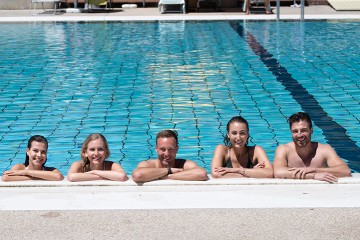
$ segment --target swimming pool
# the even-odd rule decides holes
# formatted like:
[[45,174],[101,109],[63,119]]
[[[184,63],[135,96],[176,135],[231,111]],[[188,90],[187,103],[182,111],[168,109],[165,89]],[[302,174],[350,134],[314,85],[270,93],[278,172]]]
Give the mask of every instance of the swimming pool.
[[92,132],[104,133],[109,142],[112,161],[119,161],[129,175],[139,161],[155,157],[154,138],[158,131],[171,128],[178,130],[180,144],[179,157],[192,159],[209,171],[214,147],[223,141],[227,121],[233,116],[241,115],[249,121],[251,138],[249,143],[262,146],[272,161],[277,145],[291,141],[287,119],[292,113],[304,110],[310,113],[315,124],[313,140],[330,143],[355,173],[360,171],[360,131],[359,127],[360,111],[360,58],[358,53],[360,48],[360,22],[315,21],[311,22],[233,21],[180,21],[174,22],[33,23],[15,24],[0,24],[1,39],[0,52],[0,107],[1,111],[0,150],[1,156],[0,171],[4,171],[14,164],[24,162],[26,144],[30,135],[41,134],[49,139],[48,165],[56,167],[66,174],[71,163],[81,158],[79,152],[85,137]]

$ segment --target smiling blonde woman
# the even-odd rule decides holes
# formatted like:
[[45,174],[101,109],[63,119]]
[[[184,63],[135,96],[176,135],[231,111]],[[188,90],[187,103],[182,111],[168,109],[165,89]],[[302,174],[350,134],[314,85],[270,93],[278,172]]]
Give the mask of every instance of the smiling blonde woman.
[[126,172],[122,169],[121,164],[110,161],[105,160],[110,156],[110,152],[106,138],[101,134],[97,133],[93,133],[87,137],[83,144],[81,151],[81,160],[74,162],[71,166],[67,176],[68,180],[73,182],[80,181],[102,180],[125,181],[128,179]]

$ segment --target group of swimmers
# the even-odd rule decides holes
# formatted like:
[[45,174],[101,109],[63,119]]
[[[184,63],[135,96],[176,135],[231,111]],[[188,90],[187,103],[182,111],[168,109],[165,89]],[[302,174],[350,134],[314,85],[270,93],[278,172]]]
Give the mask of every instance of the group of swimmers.
[[[311,141],[311,136],[313,132],[312,124],[309,114],[302,112],[297,112],[288,119],[293,141],[277,147],[272,166],[262,146],[248,146],[249,132],[248,122],[240,116],[233,117],[227,124],[227,133],[225,139],[225,145],[219,144],[215,150],[211,165],[211,174],[213,178],[239,178],[243,177],[256,178],[273,178],[312,179],[324,181],[331,183],[337,182],[338,178],[351,176],[351,172],[348,166],[336,153],[330,145]],[[139,183],[162,179],[168,179],[194,181],[203,181],[209,179],[206,170],[190,160],[176,158],[178,148],[178,137],[176,132],[172,130],[164,130],[157,134],[155,148],[158,158],[140,162],[132,173],[132,180]],[[72,163],[67,176],[68,180],[73,182],[78,181],[104,180],[123,181],[128,180],[128,176],[119,163],[105,160],[111,155],[106,138],[102,134],[94,133],[87,137],[81,148],[81,160]],[[24,164],[16,164],[9,170],[3,172],[2,181],[43,180],[60,181],[65,177],[55,168],[45,166],[47,156],[48,142],[43,136],[35,135],[29,139],[26,151],[26,159]]]

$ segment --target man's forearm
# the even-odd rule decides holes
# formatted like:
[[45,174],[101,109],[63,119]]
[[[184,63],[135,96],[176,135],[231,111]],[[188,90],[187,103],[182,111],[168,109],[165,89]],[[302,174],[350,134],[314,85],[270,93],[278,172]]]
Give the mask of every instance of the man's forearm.
[[136,182],[145,182],[154,180],[159,179],[168,175],[168,171],[167,168],[141,168],[136,170],[135,170],[133,174],[133,180]]
[[199,168],[193,168],[195,169],[190,169],[175,173],[168,176],[169,179],[178,180],[198,181],[207,180],[208,178],[206,173],[205,171]]
[[316,168],[316,172],[325,172],[330,173],[336,176],[337,177],[350,177],[351,175],[351,170],[347,167],[349,166],[340,165],[338,165],[336,166],[324,168]]

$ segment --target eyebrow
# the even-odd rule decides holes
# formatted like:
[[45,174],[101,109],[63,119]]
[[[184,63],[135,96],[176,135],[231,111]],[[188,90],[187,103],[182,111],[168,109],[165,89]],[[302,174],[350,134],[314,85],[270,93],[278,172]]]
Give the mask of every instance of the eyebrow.
[[41,150],[38,148],[33,147],[32,149],[35,150],[41,151],[45,151],[46,153],[47,149],[43,150]]
[[299,128],[291,129],[293,131],[298,130],[311,129],[307,127],[303,128]]

